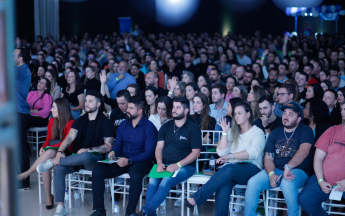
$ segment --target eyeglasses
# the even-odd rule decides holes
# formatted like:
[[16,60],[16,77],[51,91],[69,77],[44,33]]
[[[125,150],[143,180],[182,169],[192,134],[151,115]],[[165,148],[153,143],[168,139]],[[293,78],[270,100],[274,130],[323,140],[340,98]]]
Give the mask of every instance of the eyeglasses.
[[277,93],[276,95],[278,96],[276,97],[283,96],[286,94],[290,94],[288,93]]

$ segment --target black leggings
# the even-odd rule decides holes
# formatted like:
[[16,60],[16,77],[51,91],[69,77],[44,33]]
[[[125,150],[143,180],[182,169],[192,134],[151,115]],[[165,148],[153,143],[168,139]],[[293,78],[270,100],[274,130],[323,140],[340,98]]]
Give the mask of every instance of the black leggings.
[[48,118],[44,119],[43,118],[29,115],[28,118],[27,123],[28,121],[28,129],[32,127],[47,127],[48,125]]

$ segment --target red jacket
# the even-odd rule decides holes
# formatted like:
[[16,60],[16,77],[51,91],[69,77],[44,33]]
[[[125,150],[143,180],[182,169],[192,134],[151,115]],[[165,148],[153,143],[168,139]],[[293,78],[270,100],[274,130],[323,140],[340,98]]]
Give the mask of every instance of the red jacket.
[[[55,118],[50,118],[48,126],[48,130],[47,135],[45,142],[42,147],[42,148],[49,147],[49,144],[50,141],[52,137],[52,129],[54,121]],[[63,131],[63,140],[65,139],[69,132],[74,122],[74,120],[69,120],[71,121],[67,122]],[[72,152],[73,148],[74,141],[72,143],[68,148],[69,152]],[[61,142],[51,146],[50,147],[60,147],[60,146],[62,142]]]

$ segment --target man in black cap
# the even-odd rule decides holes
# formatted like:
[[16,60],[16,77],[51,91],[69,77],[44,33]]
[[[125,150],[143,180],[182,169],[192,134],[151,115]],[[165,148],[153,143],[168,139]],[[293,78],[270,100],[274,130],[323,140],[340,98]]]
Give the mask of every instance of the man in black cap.
[[245,204],[245,215],[255,215],[260,194],[261,191],[278,187],[282,190],[288,209],[288,215],[299,215],[299,205],[297,200],[299,194],[298,189],[303,187],[312,173],[313,154],[310,150],[314,143],[314,138],[312,130],[309,126],[300,123],[303,113],[298,104],[294,102],[290,102],[281,108],[283,112],[282,119],[282,125],[276,129],[272,131],[267,141],[265,151],[264,165],[265,169],[260,172],[249,180],[247,186]]

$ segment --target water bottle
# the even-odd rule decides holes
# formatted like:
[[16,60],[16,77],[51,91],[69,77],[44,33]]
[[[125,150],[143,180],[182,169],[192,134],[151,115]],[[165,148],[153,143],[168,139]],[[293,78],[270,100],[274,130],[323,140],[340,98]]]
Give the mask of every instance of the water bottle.
[[117,215],[115,216],[120,215],[120,205],[119,207],[118,202],[115,202],[113,212],[113,214],[114,216]]
[[261,211],[257,211],[257,216],[262,216],[260,212]]
[[68,190],[65,190],[65,196],[64,205],[66,209],[69,208],[69,195]]
[[210,171],[215,171],[215,159],[213,155],[211,155],[211,157],[209,161],[209,167]]
[[77,188],[75,191],[74,189],[74,207],[79,208],[81,207],[80,194]]
[[162,214],[166,214],[166,200],[165,200],[161,203],[160,208],[160,213]]

